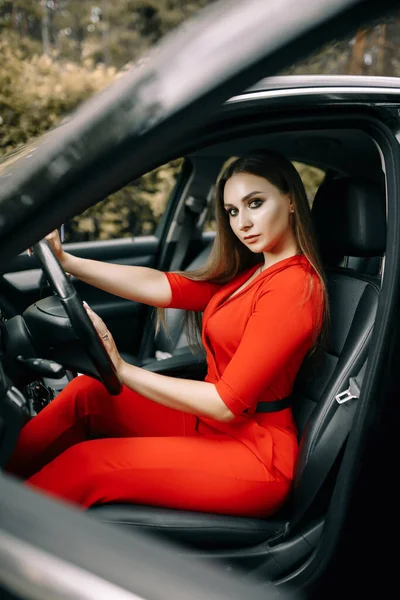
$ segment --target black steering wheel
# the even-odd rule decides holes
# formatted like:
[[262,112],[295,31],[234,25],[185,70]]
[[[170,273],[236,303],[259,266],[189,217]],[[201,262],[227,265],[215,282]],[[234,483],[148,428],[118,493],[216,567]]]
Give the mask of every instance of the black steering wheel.
[[52,289],[60,301],[70,321],[72,328],[95,367],[100,379],[110,394],[115,395],[120,393],[122,386],[114,366],[104,346],[102,341],[85,310],[72,282],[68,278],[60,263],[46,240],[42,240],[31,248],[35,257],[47,278]]

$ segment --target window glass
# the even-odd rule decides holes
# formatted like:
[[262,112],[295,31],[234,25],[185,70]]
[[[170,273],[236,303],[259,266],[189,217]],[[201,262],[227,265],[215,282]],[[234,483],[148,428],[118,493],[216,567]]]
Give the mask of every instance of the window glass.
[[320,185],[324,179],[326,174],[324,170],[318,168],[307,164],[295,161],[293,163],[295,167],[299,173],[303,182],[308,200],[311,208],[313,203],[315,195]]
[[183,162],[180,158],[150,172],[116,192],[79,215],[65,223],[65,242],[71,242],[94,241],[151,235],[155,234],[158,223],[165,210],[168,200],[174,187]]
[[377,21],[360,27],[354,34],[343,39],[338,39],[326,45],[308,57],[293,65],[280,74],[285,75],[315,75],[320,74],[343,75],[383,76],[400,77],[400,62],[398,49],[400,40],[400,11],[396,11],[385,18],[381,18]]

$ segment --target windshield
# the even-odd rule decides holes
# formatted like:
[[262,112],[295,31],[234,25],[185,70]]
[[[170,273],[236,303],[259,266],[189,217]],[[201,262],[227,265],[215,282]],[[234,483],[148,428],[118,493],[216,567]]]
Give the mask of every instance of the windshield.
[[400,9],[365,26],[360,25],[354,34],[334,40],[307,58],[297,62],[283,71],[282,74],[293,75],[341,75],[377,77],[400,77],[400,61],[398,51],[400,40]]
[[[0,207],[5,220],[3,229],[12,239],[38,206],[45,212],[56,197],[63,208],[59,217],[64,220],[83,211],[156,167],[173,159],[174,137],[185,135],[203,123],[223,101],[267,75],[294,73],[332,73],[332,60],[348,73],[361,53],[366,66],[391,65],[397,70],[397,63],[389,53],[398,25],[397,15],[384,25],[377,24],[351,38],[331,44],[312,57],[290,65],[310,31],[322,24],[327,28],[323,39],[329,38],[328,23],[336,18],[336,12],[354,5],[354,0],[337,0],[327,3],[311,0],[292,3],[288,0],[236,2],[216,2],[197,0],[190,4],[174,1],[143,6],[116,0],[98,7],[90,3],[46,2],[35,13],[30,2],[16,6],[4,5],[4,34],[0,47],[1,60],[0,81],[6,102],[0,115],[2,136],[0,152],[5,157],[0,164]],[[275,27],[265,36],[265,21],[274,21]],[[157,136],[157,156],[155,160],[151,136]],[[283,4],[292,7],[291,19],[286,18]],[[276,50],[282,46],[290,49],[278,59]],[[123,192],[127,211],[131,203],[130,193]],[[167,34],[168,38],[148,54],[149,49]],[[187,22],[187,26],[171,33],[177,25]],[[303,53],[314,44],[306,42]],[[154,199],[159,198],[159,190],[154,189]],[[198,14],[196,21],[189,24],[189,19]]]
[[[0,88],[7,100],[1,111],[0,118],[1,137],[0,154],[1,171],[21,156],[30,158],[39,137],[62,122],[79,104],[120,77],[134,65],[141,66],[149,49],[167,33],[196,15],[206,6],[214,4],[216,0],[194,0],[189,3],[173,0],[166,2],[143,4],[116,0],[99,5],[85,0],[78,3],[56,0],[42,3],[40,9],[33,3],[20,3],[15,8],[8,2],[1,10],[2,26]],[[400,77],[400,61],[397,50],[400,42],[400,10],[364,27],[360,26],[355,34],[334,40],[316,52],[282,70],[278,75],[360,75],[374,77]]]

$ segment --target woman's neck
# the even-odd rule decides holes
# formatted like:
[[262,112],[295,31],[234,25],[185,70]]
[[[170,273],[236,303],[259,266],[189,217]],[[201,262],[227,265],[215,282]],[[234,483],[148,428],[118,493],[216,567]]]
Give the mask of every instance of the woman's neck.
[[287,244],[286,243],[285,247],[277,251],[263,253],[264,257],[264,263],[263,270],[284,259],[301,254],[301,252],[295,240],[293,240],[293,243]]

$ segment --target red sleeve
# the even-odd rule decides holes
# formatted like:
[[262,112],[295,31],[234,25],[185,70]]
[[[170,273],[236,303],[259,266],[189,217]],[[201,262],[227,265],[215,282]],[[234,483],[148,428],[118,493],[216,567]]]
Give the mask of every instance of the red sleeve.
[[165,275],[167,276],[172,292],[172,299],[167,308],[174,308],[186,310],[203,312],[214,293],[222,286],[204,281],[194,281],[180,274],[166,272]]
[[233,414],[238,415],[248,408],[252,408],[261,398],[263,393],[289,361],[297,358],[301,361],[311,346],[315,330],[318,325],[321,306],[321,290],[318,279],[314,276],[312,292],[308,293],[310,281],[309,274],[302,269],[287,269],[276,276],[266,284],[255,304],[253,312],[249,319],[239,346],[216,385],[217,392]]

